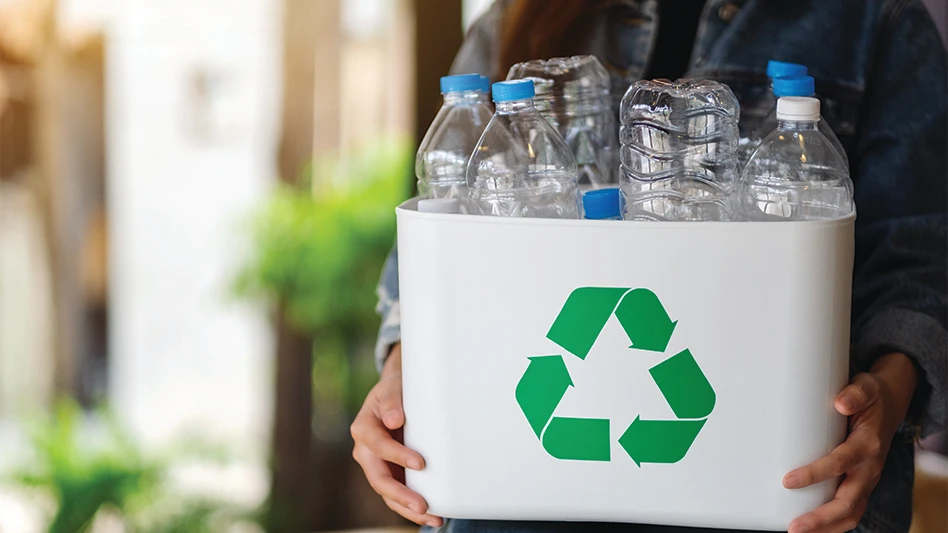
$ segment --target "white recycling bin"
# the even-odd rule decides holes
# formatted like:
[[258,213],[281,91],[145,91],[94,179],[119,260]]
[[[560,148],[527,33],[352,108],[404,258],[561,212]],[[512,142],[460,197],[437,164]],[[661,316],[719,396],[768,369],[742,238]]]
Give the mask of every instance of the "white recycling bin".
[[835,480],[797,491],[782,488],[783,475],[828,453],[845,437],[845,418],[834,412],[833,398],[847,383],[854,219],[779,223],[657,222],[527,219],[416,212],[414,199],[397,209],[406,445],[426,458],[425,470],[407,472],[407,485],[427,499],[432,514],[455,518],[622,522],[745,529],[785,530],[791,520],[829,500],[837,487]]

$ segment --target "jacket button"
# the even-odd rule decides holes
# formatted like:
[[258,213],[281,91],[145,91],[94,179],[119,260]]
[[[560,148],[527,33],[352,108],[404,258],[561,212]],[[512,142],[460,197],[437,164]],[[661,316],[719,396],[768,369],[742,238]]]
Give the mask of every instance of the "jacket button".
[[729,2],[720,6],[718,13],[719,18],[726,23],[730,22],[739,10],[738,6]]

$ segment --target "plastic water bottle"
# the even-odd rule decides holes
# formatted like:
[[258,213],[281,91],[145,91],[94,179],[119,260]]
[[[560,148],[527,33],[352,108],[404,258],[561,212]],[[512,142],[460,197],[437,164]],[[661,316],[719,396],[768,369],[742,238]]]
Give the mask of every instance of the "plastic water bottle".
[[746,218],[756,221],[833,219],[846,216],[854,211],[853,185],[843,160],[830,141],[818,128],[820,117],[820,101],[811,97],[783,97],[778,100],[777,109],[778,127],[766,137],[743,170],[741,196]]
[[605,188],[587,191],[583,195],[583,204],[584,218],[591,220],[621,220],[620,193],[619,188]]
[[538,113],[533,103],[534,87],[531,80],[497,82],[491,87],[496,110],[471,156],[467,169],[467,184],[470,190],[471,213],[486,215],[545,218],[579,218],[580,203],[577,185],[577,165],[571,151],[554,127]]
[[466,170],[468,160],[481,134],[492,116],[492,112],[485,102],[482,92],[483,83],[478,73],[441,77],[441,90],[444,102],[424,137],[416,154],[415,167],[419,195],[424,198],[466,197]]
[[[761,126],[768,116],[755,116],[751,110],[745,117],[745,122],[749,127],[741,133],[739,141],[739,161],[741,165],[745,164],[759,144],[760,138],[755,145],[751,145],[755,132],[762,132],[764,136],[776,127],[775,118],[775,109],[777,97],[773,90],[773,82],[776,78],[805,76],[809,73],[806,65],[772,60],[768,60],[766,74],[770,81],[769,90],[767,96],[770,102],[770,112],[774,117],[774,121],[770,127]],[[811,96],[809,95],[791,95],[784,96]]]
[[480,76],[481,85],[480,90],[482,95],[482,99],[485,104],[489,106],[492,105],[490,85],[490,81],[488,77],[481,75]]
[[773,60],[769,60],[767,67],[767,75],[771,80],[778,77],[789,77],[804,76],[808,74],[808,70],[806,66],[801,64]]
[[624,219],[671,221],[725,221],[734,218],[732,193],[739,179],[737,150],[739,106],[737,99],[726,85],[714,81],[682,79],[672,82],[667,80],[641,81],[632,85],[623,97],[620,108],[621,127],[620,132],[621,187]]
[[506,79],[530,79],[534,81],[536,94],[534,100],[537,109],[561,134],[577,160],[580,184],[597,187],[618,183],[617,162],[618,143],[614,112],[611,103],[609,74],[595,56],[579,56],[530,61],[513,65]]
[[[810,76],[798,76],[796,77],[777,77],[773,79],[772,86],[773,93],[777,98],[788,97],[815,97],[815,80]],[[764,137],[777,128],[776,104],[753,134],[747,144],[747,160],[760,145]],[[848,158],[846,152],[838,138],[825,120],[819,120],[818,129],[828,139],[843,161],[847,170],[849,169]]]

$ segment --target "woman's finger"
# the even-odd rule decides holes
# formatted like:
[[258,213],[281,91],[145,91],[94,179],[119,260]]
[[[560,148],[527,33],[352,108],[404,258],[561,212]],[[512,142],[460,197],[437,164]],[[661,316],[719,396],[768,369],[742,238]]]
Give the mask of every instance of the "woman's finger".
[[843,533],[853,529],[859,524],[859,519],[865,511],[865,504],[860,509],[854,502],[838,499],[834,499],[818,508],[814,511],[795,520],[789,526],[788,533]]
[[402,405],[402,388],[400,375],[385,378],[377,384],[378,411],[383,424],[390,430],[395,430],[401,428],[404,424],[404,413]]
[[806,487],[823,481],[841,476],[870,456],[870,451],[866,445],[862,445],[862,440],[851,437],[834,449],[831,453],[817,460],[810,464],[792,471],[785,476],[783,480],[784,488],[795,489]]
[[398,503],[407,509],[419,514],[425,514],[427,510],[427,505],[424,499],[417,493],[409,489],[405,485],[394,478],[390,466],[363,446],[357,444],[353,456],[362,468],[372,488],[379,494]]
[[873,474],[873,468],[868,464],[856,469],[843,480],[833,500],[819,507],[815,510],[794,520],[790,525],[788,533],[840,533],[852,530],[857,526],[866,509],[869,495],[874,487],[877,476]]
[[351,427],[352,436],[357,445],[363,445],[377,457],[385,461],[416,470],[424,469],[424,461],[420,454],[406,447],[394,439],[391,434],[373,414],[363,411],[358,414]]
[[864,410],[875,402],[878,397],[879,391],[879,385],[877,379],[866,373],[861,373],[854,377],[853,382],[843,389],[837,396],[835,402],[835,406],[838,412],[845,416],[850,416]]
[[428,525],[434,527],[440,527],[443,523],[443,519],[429,514],[423,514],[417,513],[388,498],[382,497],[388,507],[405,518],[419,525]]

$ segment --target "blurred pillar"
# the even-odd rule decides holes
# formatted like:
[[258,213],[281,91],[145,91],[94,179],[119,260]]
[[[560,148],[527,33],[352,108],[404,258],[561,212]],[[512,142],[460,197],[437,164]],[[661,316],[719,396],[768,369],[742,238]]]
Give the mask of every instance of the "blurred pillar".
[[[284,0],[283,21],[283,91],[281,132],[278,159],[281,181],[299,186],[303,171],[315,156],[337,151],[339,141],[339,103],[341,27],[340,0]],[[323,503],[314,498],[312,435],[312,338],[290,326],[282,308],[276,319],[277,332],[275,406],[272,441],[273,453],[271,480],[270,507],[267,529],[272,533],[325,529],[323,522],[327,519]]]
[[284,0],[283,47],[283,82],[281,136],[278,159],[281,180],[295,183],[314,155],[335,151],[338,147],[339,131],[339,84],[341,36],[340,31],[340,0]]
[[414,19],[415,103],[415,140],[419,143],[437,112],[440,100],[439,78],[447,73],[462,41],[462,0],[415,0]]
[[315,39],[315,56],[312,69],[313,83],[313,90],[311,98],[313,104],[312,121],[314,125],[311,156],[318,157],[327,153],[334,153],[339,149],[340,127],[340,69],[342,40],[341,27],[341,11],[340,0],[321,0],[318,4],[314,27]]
[[58,38],[55,16],[56,0],[41,0],[37,12],[42,20],[37,25],[41,45],[36,64],[33,99],[35,106],[35,127],[32,131],[38,193],[44,212],[47,242],[51,264],[54,309],[55,353],[54,381],[56,393],[60,395],[72,395],[77,388],[76,375],[76,362],[80,338],[81,307],[78,271],[79,244],[81,236],[78,232],[77,215],[81,193],[78,181],[67,179],[63,156],[65,140],[62,126],[66,111],[64,105],[65,55]]

